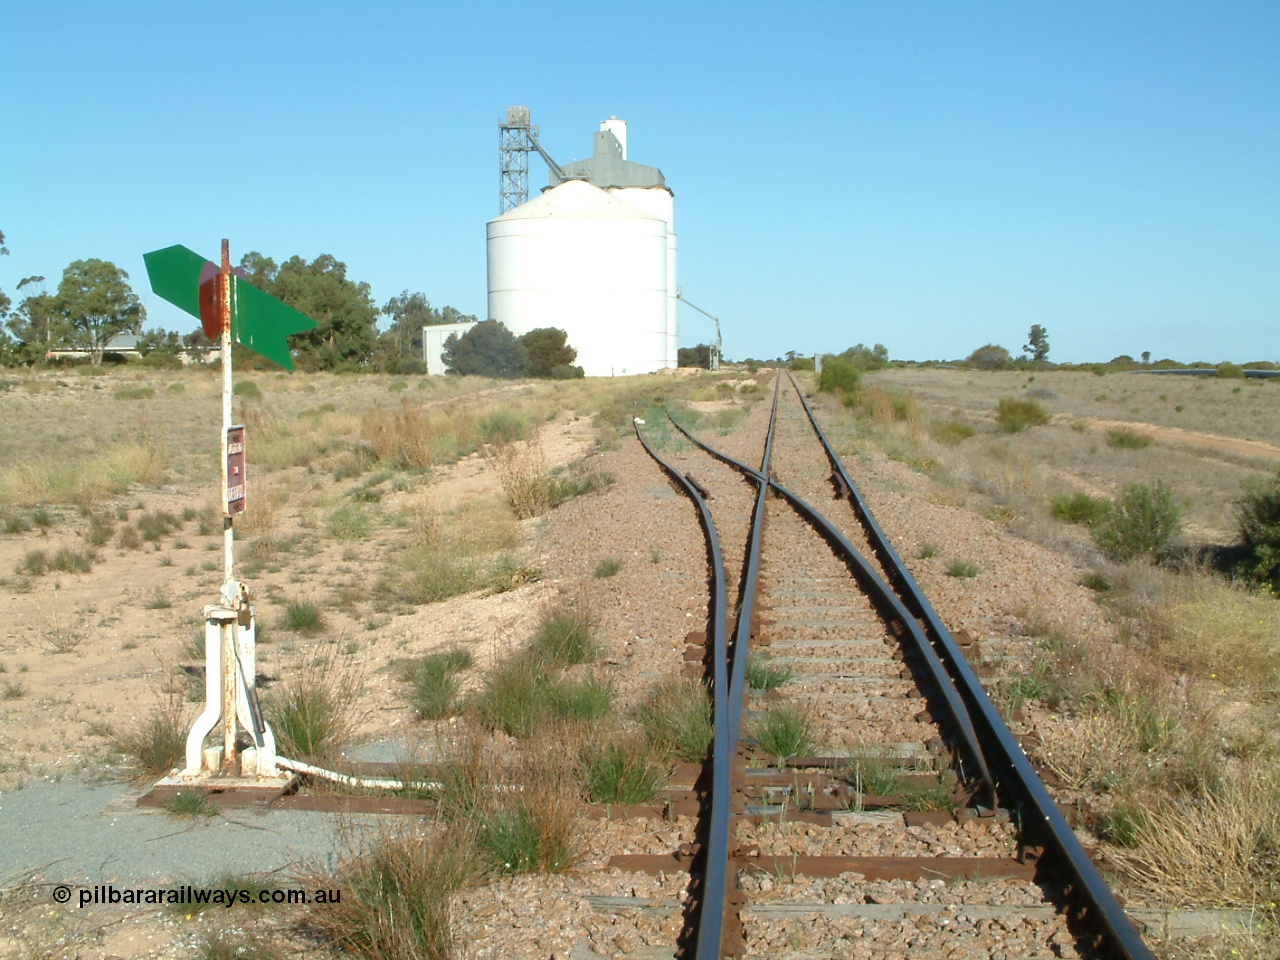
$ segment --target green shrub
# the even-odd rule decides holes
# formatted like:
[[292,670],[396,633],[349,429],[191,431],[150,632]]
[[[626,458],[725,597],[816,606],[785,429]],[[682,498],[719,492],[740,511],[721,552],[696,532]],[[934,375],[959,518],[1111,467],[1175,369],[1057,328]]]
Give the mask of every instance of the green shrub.
[[598,654],[597,625],[583,601],[560,600],[542,611],[531,646],[531,652],[536,658],[558,666],[569,666],[593,661]]
[[254,381],[248,380],[242,380],[235,383],[233,389],[233,395],[249,399],[261,399],[262,393],[260,389]]
[[329,514],[326,518],[326,527],[330,535],[336,539],[343,540],[359,540],[366,536],[370,528],[370,519],[360,508],[350,505],[343,505]]
[[1246,562],[1246,574],[1260,582],[1269,584],[1274,591],[1280,592],[1280,473],[1267,485],[1260,485],[1248,490],[1237,506],[1237,518],[1242,543],[1249,556]]
[[755,728],[755,738],[766,752],[777,759],[780,766],[790,757],[807,754],[812,750],[813,740],[812,724],[809,718],[801,709],[789,704],[780,704],[772,707]]
[[947,422],[933,421],[930,427],[930,433],[935,440],[946,445],[955,446],[974,435],[974,428],[965,422],[952,420]]
[[577,857],[569,836],[547,821],[556,819],[541,807],[519,798],[486,812],[482,817],[478,832],[479,845],[490,853],[498,870],[508,873],[557,873],[569,867]]
[[1245,377],[1244,370],[1240,365],[1228,362],[1224,362],[1217,365],[1216,374],[1217,378],[1238,379],[1242,379]]
[[586,796],[589,802],[631,805],[647,803],[653,800],[663,783],[665,767],[648,742],[637,738],[615,737],[602,743],[593,742],[585,749],[582,761],[582,777]]
[[818,388],[820,392],[841,393],[852,396],[856,394],[860,385],[861,373],[853,364],[834,358],[825,358],[819,379]]
[[1153,441],[1150,436],[1126,427],[1110,428],[1106,434],[1106,443],[1112,447],[1126,449],[1143,449],[1151,445]]
[[594,572],[594,576],[599,579],[608,578],[614,576],[621,570],[622,563],[618,558],[609,557],[601,561],[597,566]]
[[756,653],[749,656],[745,668],[745,679],[751,689],[765,691],[779,687],[792,678],[793,672],[788,665],[773,662],[761,654]]
[[146,542],[157,542],[173,530],[180,529],[182,525],[181,521],[173,514],[167,511],[151,511],[142,514],[135,521],[141,539]]
[[606,715],[613,703],[614,689],[610,681],[593,676],[579,681],[561,681],[549,684],[547,690],[552,710],[556,716],[563,719],[584,721],[600,719]]
[[382,595],[415,605],[434,603],[478,589],[482,584],[482,570],[477,562],[449,544],[430,544],[412,548],[397,558],[380,585],[379,590]]
[[459,685],[458,673],[472,665],[471,654],[466,650],[455,648],[421,657],[409,664],[403,674],[412,686],[409,699],[420,717],[429,720],[439,719],[450,716],[454,712]]
[[451,828],[442,835],[420,828],[384,830],[343,863],[344,890],[341,901],[315,913],[314,921],[344,953],[373,960],[444,960],[457,955],[459,945],[453,927],[455,896],[483,872],[479,867],[476,843],[465,828]]
[[0,517],[0,529],[6,534],[18,534],[26,532],[30,530],[31,524],[29,520],[25,515],[19,514],[6,514]]
[[1006,398],[999,398],[996,420],[996,424],[1000,432],[1009,433],[1021,432],[1032,426],[1044,425],[1049,422],[1049,414],[1036,400],[1028,398]]
[[661,682],[640,709],[639,718],[648,740],[657,750],[670,757],[691,762],[701,762],[709,748],[713,734],[711,702],[705,686],[697,681],[689,678],[671,677]]
[[522,656],[513,656],[496,664],[486,675],[483,685],[476,695],[473,704],[478,718],[485,728],[492,730],[500,729],[509,736],[526,737],[536,732],[551,715],[553,705],[548,687],[548,678],[534,659]]
[[955,560],[948,565],[947,571],[948,575],[957,578],[971,578],[976,576],[979,572],[977,566],[970,562],[961,560]]
[[1105,518],[1093,526],[1093,536],[1098,546],[1109,559],[1120,562],[1157,555],[1164,550],[1181,529],[1181,510],[1174,502],[1171,490],[1159,479],[1154,487],[1137,483],[1126,487]]
[[321,609],[315,604],[309,602],[299,601],[287,604],[281,627],[287,630],[305,633],[313,633],[321,631],[324,627],[324,618]]
[[799,372],[813,371],[815,368],[815,361],[813,357],[796,357],[790,361],[789,367],[790,371]]
[[1056,518],[1065,522],[1090,526],[1104,519],[1111,511],[1111,501],[1079,492],[1069,496],[1059,496],[1051,499],[1050,512]]
[[264,700],[264,711],[276,738],[280,755],[298,759],[330,757],[341,751],[350,741],[358,724],[357,710],[362,702],[364,680],[350,658],[322,657],[317,654],[301,665],[284,682],[273,688]]
[[165,775],[184,762],[185,742],[192,713],[180,693],[174,692],[157,701],[147,715],[120,733],[111,735],[115,746],[127,755],[140,772],[154,776]]
[[114,390],[113,392],[116,397],[122,399],[147,399],[154,396],[154,391],[153,387],[139,386],[121,387]]
[[493,410],[481,417],[479,422],[480,438],[483,443],[512,442],[527,439],[529,431],[529,422],[526,415],[504,407]]
[[115,527],[115,521],[109,514],[101,513],[90,514],[88,528],[85,534],[85,541],[92,546],[105,546],[110,540],[114,533]]

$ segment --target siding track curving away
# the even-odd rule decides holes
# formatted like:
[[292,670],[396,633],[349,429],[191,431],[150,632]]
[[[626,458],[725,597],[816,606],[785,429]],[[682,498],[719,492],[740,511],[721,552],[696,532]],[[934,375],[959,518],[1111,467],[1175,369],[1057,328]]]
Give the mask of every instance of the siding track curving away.
[[[794,378],[778,378],[768,420],[733,436],[734,455],[714,449],[671,418],[698,450],[664,457],[647,442],[640,421],[635,430],[647,452],[697,506],[711,570],[707,630],[699,661],[714,701],[715,739],[697,790],[701,807],[696,845],[672,857],[620,857],[615,865],[631,869],[691,870],[679,954],[704,960],[726,956],[815,956],[886,957],[908,947],[911,955],[1148,958],[1152,955],[1096,870],[986,694],[960,648],[890,543],[828,442]],[[784,680],[769,691],[751,689],[747,662]],[[809,877],[779,893],[779,878]]]

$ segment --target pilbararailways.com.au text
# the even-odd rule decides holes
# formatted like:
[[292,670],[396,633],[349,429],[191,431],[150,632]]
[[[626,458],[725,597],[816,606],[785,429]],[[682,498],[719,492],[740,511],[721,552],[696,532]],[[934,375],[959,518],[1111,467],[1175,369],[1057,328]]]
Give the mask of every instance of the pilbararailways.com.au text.
[[208,888],[185,885],[161,888],[117,887],[113,885],[94,885],[89,887],[80,887],[77,892],[80,908],[96,905],[130,904],[137,905],[220,906],[228,908],[238,905],[321,905],[341,903],[341,890],[337,888],[280,888],[253,890],[238,888]]

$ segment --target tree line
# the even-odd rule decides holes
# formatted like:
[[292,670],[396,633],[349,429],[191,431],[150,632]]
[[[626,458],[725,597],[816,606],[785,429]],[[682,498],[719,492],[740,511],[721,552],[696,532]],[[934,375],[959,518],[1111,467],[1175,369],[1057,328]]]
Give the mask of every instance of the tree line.
[[[253,250],[240,259],[249,282],[317,321],[317,327],[289,339],[298,366],[306,370],[370,370],[394,373],[424,373],[423,326],[477,321],[451,306],[434,308],[424,293],[405,290],[378,307],[369,285],[348,277],[346,264],[327,253],[310,261],[296,255],[281,263]],[[51,351],[73,350],[85,353],[93,364],[101,364],[113,339],[125,333],[138,337],[137,350],[154,365],[177,365],[180,351],[213,349],[198,324],[187,334],[159,329],[143,330],[147,312],[130,284],[128,273],[106,259],[85,259],[67,265],[56,288],[50,292],[45,276],[26,276],[17,286],[18,303],[0,289],[0,366],[43,364]],[[237,362],[251,367],[270,363],[237,347]],[[525,351],[535,358],[540,355],[537,338]],[[0,231],[0,256],[9,254]],[[379,330],[379,319],[386,320],[386,329]]]

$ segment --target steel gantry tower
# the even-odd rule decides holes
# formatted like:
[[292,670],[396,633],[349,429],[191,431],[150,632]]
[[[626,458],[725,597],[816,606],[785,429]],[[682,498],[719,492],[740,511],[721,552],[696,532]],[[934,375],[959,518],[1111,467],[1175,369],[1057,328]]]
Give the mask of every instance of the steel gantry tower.
[[500,142],[500,215],[528,200],[528,156],[531,151],[537,151],[558,180],[565,179],[563,172],[541,145],[538,138],[538,127],[530,125],[530,112],[526,106],[513,106],[508,108],[505,121],[499,121]]

